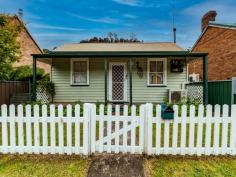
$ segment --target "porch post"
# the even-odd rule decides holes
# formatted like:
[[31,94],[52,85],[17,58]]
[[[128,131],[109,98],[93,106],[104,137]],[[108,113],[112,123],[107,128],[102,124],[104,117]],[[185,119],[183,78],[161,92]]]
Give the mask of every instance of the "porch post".
[[132,60],[133,59],[129,58],[129,79],[130,93],[130,105],[132,105]]
[[209,104],[208,103],[208,57],[207,55],[203,57],[203,100],[205,105]]
[[106,105],[108,101],[107,92],[107,60],[105,57],[104,62],[104,72],[105,86],[105,103]]
[[36,69],[37,71],[36,63],[37,65],[36,57],[33,57],[33,64],[32,69],[33,73],[32,84],[32,101],[36,101]]

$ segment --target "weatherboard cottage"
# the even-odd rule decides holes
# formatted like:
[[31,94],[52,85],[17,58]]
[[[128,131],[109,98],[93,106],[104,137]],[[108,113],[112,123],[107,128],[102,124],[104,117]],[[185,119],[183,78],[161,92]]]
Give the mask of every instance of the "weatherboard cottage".
[[33,54],[33,71],[34,75],[33,84],[33,98],[36,99],[36,80],[35,76],[36,70],[36,62],[39,61],[47,63],[51,65],[51,79],[55,84],[55,92],[54,103],[70,103],[78,101],[85,102],[99,102],[139,104],[144,102],[161,103],[165,99],[171,99],[171,91],[184,91],[184,84],[188,81],[187,68],[188,62],[193,59],[202,59],[204,64],[203,67],[204,75],[204,100],[207,104],[207,53],[193,53],[184,50],[175,43],[157,42],[153,43],[82,43],[66,44],[59,47],[47,54]]

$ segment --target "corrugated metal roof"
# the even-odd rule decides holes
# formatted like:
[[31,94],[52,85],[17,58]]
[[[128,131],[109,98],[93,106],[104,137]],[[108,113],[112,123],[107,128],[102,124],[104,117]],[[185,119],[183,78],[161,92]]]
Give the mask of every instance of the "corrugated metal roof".
[[167,42],[156,42],[154,43],[77,43],[65,44],[56,48],[54,51],[66,51],[64,52],[70,51],[75,52],[73,51],[80,52],[123,52],[131,52],[144,51],[148,52],[157,51],[183,51],[185,50],[177,45],[178,44]]

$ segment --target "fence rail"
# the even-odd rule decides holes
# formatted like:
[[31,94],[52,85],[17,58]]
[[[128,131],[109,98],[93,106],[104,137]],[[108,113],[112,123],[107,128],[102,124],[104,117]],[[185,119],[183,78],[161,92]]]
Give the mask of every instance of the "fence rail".
[[9,106],[1,105],[0,130],[2,134],[0,142],[0,153],[33,153],[37,154],[41,153],[46,154],[80,154],[87,155],[95,153],[125,153],[155,155],[163,154],[182,155],[215,155],[224,154],[236,155],[236,105],[232,105],[231,111],[229,114],[229,105],[222,106],[214,105],[214,113],[211,105],[197,107],[193,106],[188,107],[184,105],[179,109],[178,105],[174,105],[174,120],[163,120],[161,117],[161,106],[148,103],[137,107],[133,105],[130,111],[127,105],[121,110],[119,104],[115,106],[114,112],[111,105],[105,106],[100,104],[99,108],[92,104],[86,103],[82,106],[78,105],[67,105],[66,108],[61,105],[40,106],[36,105],[17,106],[11,105]]

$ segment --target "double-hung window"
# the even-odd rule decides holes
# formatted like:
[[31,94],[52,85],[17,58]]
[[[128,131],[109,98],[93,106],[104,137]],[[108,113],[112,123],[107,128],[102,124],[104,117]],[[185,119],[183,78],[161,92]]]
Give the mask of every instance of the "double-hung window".
[[164,58],[159,58],[157,59],[148,59],[148,63],[147,80],[149,81],[147,81],[149,86],[161,86],[166,85],[166,59]]
[[87,59],[71,59],[71,84],[74,85],[89,85],[89,60]]

